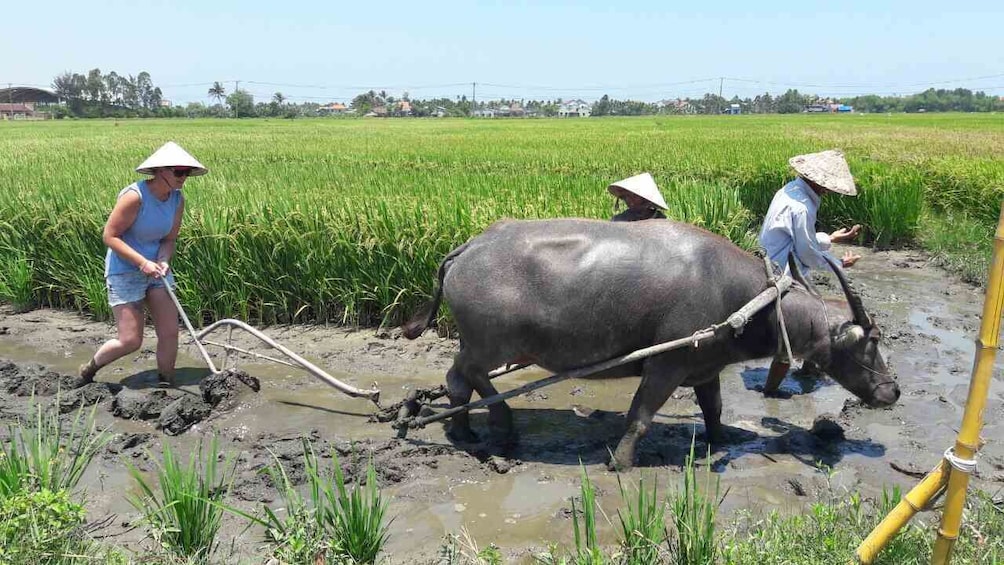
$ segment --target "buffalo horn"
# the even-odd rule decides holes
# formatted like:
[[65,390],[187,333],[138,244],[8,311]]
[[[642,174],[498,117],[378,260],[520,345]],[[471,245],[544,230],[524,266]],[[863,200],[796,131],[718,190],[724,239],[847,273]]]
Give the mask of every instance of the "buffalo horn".
[[864,309],[860,296],[853,292],[848,282],[845,274],[841,265],[836,262],[832,257],[827,254],[823,254],[825,259],[835,273],[844,292],[853,315],[854,322],[866,329],[872,328],[872,322],[869,316]]
[[809,292],[811,296],[818,298],[821,296],[815,288],[804,276],[795,260],[793,252],[788,254],[788,265],[790,273],[793,279],[799,283]]

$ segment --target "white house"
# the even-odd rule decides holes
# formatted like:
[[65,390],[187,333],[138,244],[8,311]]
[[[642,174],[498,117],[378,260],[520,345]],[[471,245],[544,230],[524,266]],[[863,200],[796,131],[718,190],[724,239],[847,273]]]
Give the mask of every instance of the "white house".
[[591,105],[581,100],[577,99],[572,101],[566,101],[559,105],[557,117],[589,117],[591,113]]

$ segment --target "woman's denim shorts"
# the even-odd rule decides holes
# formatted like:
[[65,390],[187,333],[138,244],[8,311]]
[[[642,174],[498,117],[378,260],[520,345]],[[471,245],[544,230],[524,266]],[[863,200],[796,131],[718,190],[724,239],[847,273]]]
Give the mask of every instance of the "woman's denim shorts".
[[[165,278],[157,278],[149,277],[138,271],[110,275],[106,277],[109,305],[113,307],[145,300],[148,289],[163,287]],[[168,272],[166,279],[171,285],[172,289],[176,288],[172,273]]]

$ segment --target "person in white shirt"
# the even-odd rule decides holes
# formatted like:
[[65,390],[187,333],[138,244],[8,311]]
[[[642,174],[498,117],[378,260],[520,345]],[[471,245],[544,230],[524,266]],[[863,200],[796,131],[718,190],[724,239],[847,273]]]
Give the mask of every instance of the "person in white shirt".
[[[829,254],[831,243],[852,240],[860,233],[861,225],[840,229],[830,234],[815,231],[816,218],[821,199],[828,192],[855,197],[857,192],[853,177],[842,152],[838,150],[828,150],[822,152],[796,156],[788,160],[798,176],[779,190],[773,198],[765,218],[759,237],[760,243],[773,263],[777,264],[785,273],[789,273],[788,256],[792,253],[803,274],[815,268],[829,268],[823,254]],[[765,395],[775,393],[788,371],[790,359],[774,358],[763,390]],[[847,251],[840,260],[844,267],[850,267],[860,259],[860,255]]]
[[[822,196],[829,192],[851,196],[856,195],[856,187],[842,152],[834,150],[797,156],[788,161],[799,176],[779,190],[774,196],[765,218],[759,237],[760,243],[766,251],[771,260],[787,272],[787,255],[793,252],[800,268],[805,272],[815,268],[828,268],[823,256],[829,250],[830,244],[851,240],[859,234],[861,225],[840,229],[829,234],[815,232],[816,217]],[[842,263],[845,268],[852,265],[861,257],[849,251],[843,255]]]

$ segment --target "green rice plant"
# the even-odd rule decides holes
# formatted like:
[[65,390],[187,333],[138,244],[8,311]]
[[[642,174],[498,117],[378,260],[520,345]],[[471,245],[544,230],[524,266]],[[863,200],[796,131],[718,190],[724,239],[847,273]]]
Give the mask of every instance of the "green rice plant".
[[56,493],[73,489],[95,456],[111,440],[111,434],[96,429],[94,421],[95,404],[86,415],[82,406],[68,423],[63,421],[56,410],[45,410],[41,404],[35,404],[35,419],[8,427],[8,439],[0,445],[0,500],[26,492],[45,490]]
[[958,273],[963,280],[973,284],[982,285],[987,283],[992,251],[992,244],[997,223],[986,224],[963,213],[949,212],[944,214],[929,212],[922,219],[922,228],[919,232],[919,240],[930,252],[935,263]]
[[336,560],[349,559],[355,563],[374,563],[387,540],[390,522],[386,518],[387,503],[379,492],[377,475],[371,461],[367,466],[365,483],[348,488],[337,454],[333,454],[332,470],[326,473],[321,470],[310,443],[303,438],[303,457],[308,486],[309,499],[305,499],[295,488],[277,457],[273,454],[275,464],[266,470],[277,488],[284,503],[285,516],[281,518],[269,507],[263,507],[265,519],[248,517],[265,528],[267,537],[274,547],[273,555],[285,562],[302,562],[331,559]]
[[668,497],[675,528],[675,535],[670,541],[670,552],[678,562],[696,565],[710,565],[715,564],[719,553],[716,526],[718,506],[719,481],[716,477],[712,482],[712,472],[710,466],[706,467],[703,489],[698,486],[695,459],[695,442],[692,438],[690,451],[685,461],[684,472],[684,480],[682,488]]
[[147,478],[132,464],[127,462],[128,469],[140,491],[140,495],[127,495],[128,502],[143,514],[143,520],[150,526],[152,537],[167,551],[179,557],[205,563],[215,550],[225,508],[219,503],[229,494],[236,468],[232,458],[227,456],[222,468],[218,467],[220,458],[217,441],[214,436],[206,453],[202,441],[191,454],[188,465],[184,466],[175,456],[167,443],[163,447],[163,462],[158,464],[155,483]]
[[617,478],[621,497],[626,507],[623,511],[618,508],[618,515],[621,527],[621,544],[625,559],[628,564],[645,564],[658,562],[661,556],[661,547],[667,535],[665,520],[666,503],[658,499],[658,483],[654,480],[651,490],[645,488],[644,479],[639,479],[636,496],[632,496],[618,474]]
[[325,562],[342,553],[335,537],[325,530],[322,524],[316,517],[318,510],[326,503],[326,499],[321,497],[322,485],[314,483],[315,479],[320,480],[321,474],[317,472],[317,461],[308,441],[302,438],[304,465],[310,486],[308,492],[312,495],[309,503],[291,482],[279,458],[272,452],[274,464],[264,469],[276,487],[283,502],[284,517],[280,518],[277,512],[267,506],[263,507],[265,519],[248,516],[251,520],[264,527],[267,540],[273,545],[272,556],[284,563]]
[[[0,302],[6,302],[12,305],[17,312],[29,311],[33,306],[33,273],[32,264],[29,259],[26,251],[19,249],[8,249],[0,253]],[[0,230],[6,229],[0,222]],[[1,241],[0,245],[4,245]]]
[[[438,263],[448,251],[502,218],[610,217],[612,200],[604,188],[613,180],[644,171],[652,173],[670,204],[669,215],[719,233],[750,250],[771,197],[792,175],[786,160],[794,155],[838,146],[846,152],[861,189],[859,198],[828,198],[819,211],[820,230],[860,222],[865,228],[860,244],[929,246],[921,224],[928,215],[966,217],[988,230],[996,223],[1004,190],[1003,116],[948,114],[927,116],[752,116],[739,122],[715,116],[511,121],[503,123],[463,120],[423,121],[300,120],[221,123],[217,120],[144,120],[140,122],[45,122],[0,130],[0,266],[21,265],[14,278],[25,281],[23,265],[29,265],[32,305],[74,309],[107,317],[101,271],[105,250],[100,234],[119,189],[137,180],[132,168],[165,139],[175,139],[210,166],[212,173],[186,182],[186,213],[173,266],[182,284],[180,300],[196,323],[234,316],[255,324],[310,322],[388,326],[403,321],[427,299]],[[983,248],[959,253],[951,266],[985,262],[990,252]],[[965,228],[948,223],[945,228],[960,239]],[[24,294],[26,286],[17,282],[7,294]],[[79,178],[103,179],[100,184],[80,183]]]
[[750,210],[745,207],[739,196],[739,190],[722,182],[699,182],[684,180],[674,182],[665,189],[668,208],[667,214],[671,218],[696,225],[723,236],[746,249],[752,249],[756,242],[756,234],[754,230],[760,226],[754,224],[756,219]]
[[595,498],[596,491],[589,478],[584,466],[580,461],[581,474],[580,479],[581,510],[582,518],[581,527],[574,497],[572,501],[572,509],[575,552],[570,561],[576,565],[602,565],[609,562],[598,544],[596,514],[597,506]]

